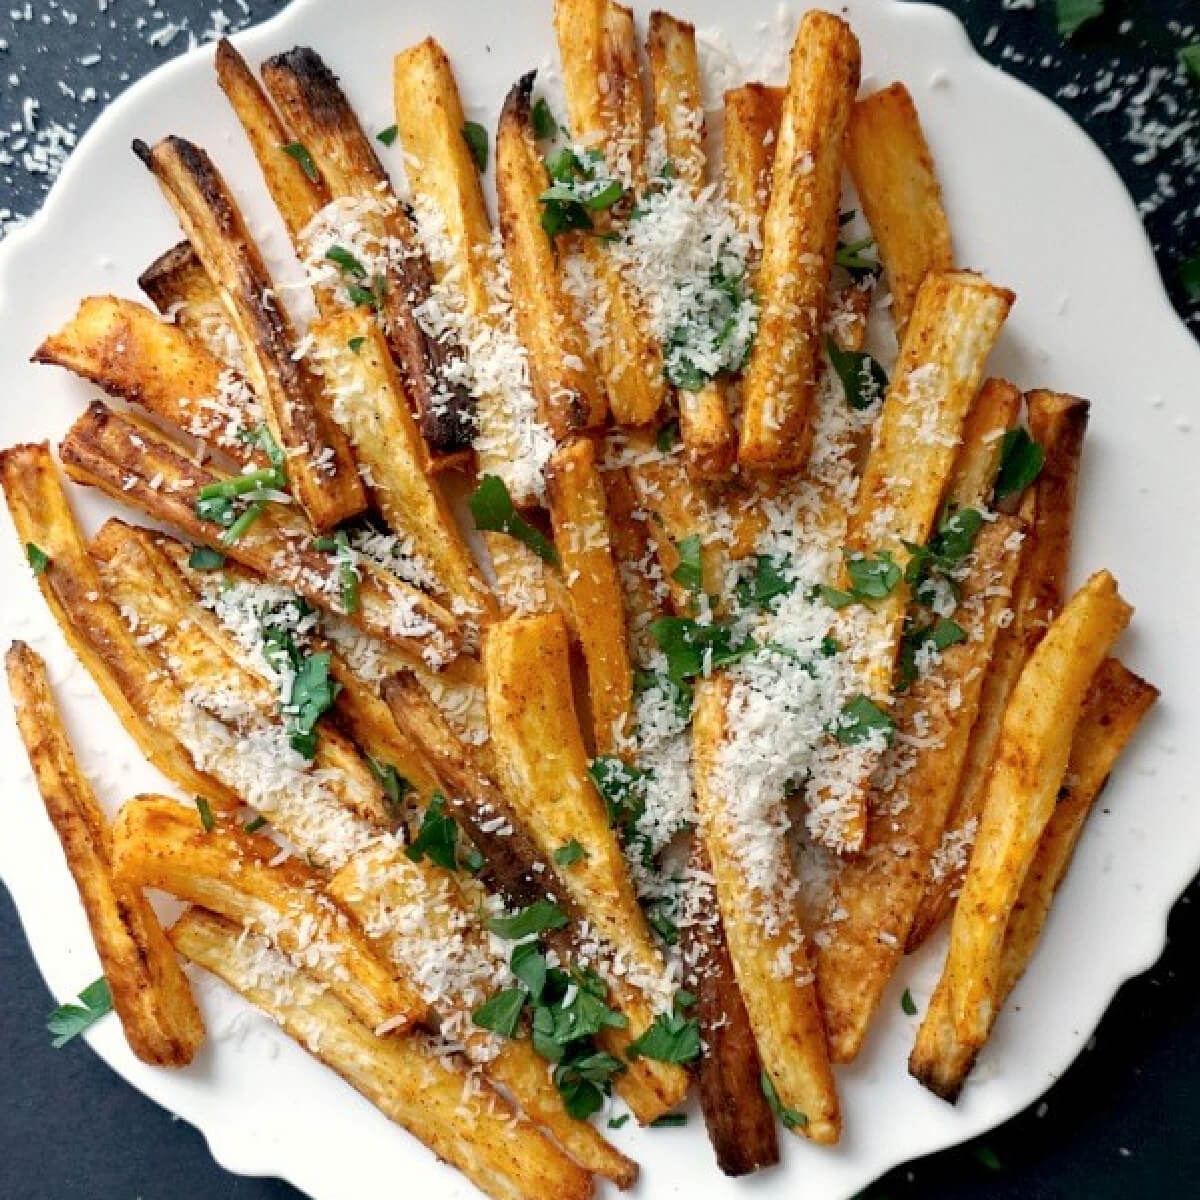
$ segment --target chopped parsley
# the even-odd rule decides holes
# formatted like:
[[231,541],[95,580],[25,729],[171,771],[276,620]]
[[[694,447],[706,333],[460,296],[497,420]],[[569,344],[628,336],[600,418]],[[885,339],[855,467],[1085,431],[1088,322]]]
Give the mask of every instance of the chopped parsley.
[[687,537],[674,544],[679,557],[679,563],[670,578],[692,593],[701,593],[703,586],[703,577],[701,551],[701,538],[698,534]]
[[338,266],[347,273],[359,279],[366,279],[368,274],[366,269],[356,256],[341,245],[332,245],[325,252],[324,257]]
[[514,987],[499,991],[472,1013],[472,1022],[476,1026],[510,1038],[515,1035],[528,994],[522,988]]
[[250,834],[256,833],[267,826],[268,822],[265,816],[259,814],[243,825],[243,829],[245,833]]
[[620,1129],[627,1123],[630,1118],[630,1114],[626,1112],[614,1117],[608,1119],[607,1126],[610,1129]]
[[626,1057],[631,1061],[644,1057],[664,1062],[682,1064],[694,1061],[701,1053],[702,1045],[698,1021],[684,1017],[683,1010],[695,1003],[695,998],[688,993],[678,993],[671,1014],[659,1013],[645,1032],[631,1042],[626,1049]]
[[1058,31],[1063,38],[1070,38],[1084,25],[1102,15],[1105,10],[1105,0],[1055,0],[1056,19]]
[[366,338],[360,335],[348,339],[347,344],[348,348],[355,354],[359,354]]
[[679,942],[679,929],[670,914],[674,912],[675,902],[671,897],[664,897],[653,901],[645,906],[645,913],[648,924],[666,945],[673,946]]
[[570,866],[584,858],[588,857],[587,851],[577,839],[572,838],[566,843],[555,850],[553,854],[554,862],[560,866]]
[[498,936],[510,940],[519,940],[544,931],[564,928],[568,923],[567,914],[555,903],[547,899],[542,899],[510,916],[494,917],[489,919],[487,928]]
[[226,556],[221,552],[206,546],[195,546],[189,556],[188,565],[191,569],[208,571],[221,568],[226,560]]
[[394,144],[398,135],[398,126],[394,124],[378,132],[376,137],[379,142],[386,146],[390,146]]
[[649,632],[668,660],[668,674],[672,682],[679,685],[688,679],[739,661],[755,651],[757,645],[751,638],[735,643],[733,630],[729,625],[717,622],[705,625],[688,618],[665,617],[655,620],[649,627]]
[[380,274],[372,279],[369,286],[355,283],[348,284],[346,288],[347,296],[353,305],[370,307],[376,311],[382,311],[386,294],[386,279]]
[[63,1004],[53,1010],[47,1018],[46,1026],[52,1037],[52,1048],[60,1048],[88,1029],[97,1021],[112,1010],[113,1005],[111,992],[107,980],[102,976],[78,993],[78,1004]]
[[762,1092],[768,1103],[770,1109],[788,1130],[805,1127],[808,1123],[807,1115],[800,1111],[786,1107],[782,1104],[772,1079],[767,1071],[763,1070],[760,1077],[760,1084]]
[[967,640],[967,632],[956,622],[947,618],[940,618],[932,623],[919,628],[907,629],[901,641],[897,671],[897,688],[901,691],[907,690],[918,676],[918,659],[923,648],[931,644],[938,653]]
[[565,147],[552,153],[544,162],[553,185],[538,197],[542,208],[541,225],[551,240],[561,234],[575,230],[591,230],[593,226],[592,214],[610,209],[622,199],[624,191],[620,181],[597,173],[597,166],[603,162],[603,156],[597,149],[580,153]]
[[288,485],[285,453],[278,445],[267,426],[261,423],[254,430],[242,431],[238,437],[262,450],[272,466],[218,480],[201,488],[194,509],[197,516],[223,527],[221,542],[227,545],[235,544],[259,518],[265,509],[268,499],[264,492],[285,490]]
[[394,765],[382,762],[368,755],[366,761],[369,768],[381,787],[393,816],[398,818],[404,798],[416,790],[413,784],[406,778],[400,774]]
[[348,615],[352,615],[359,610],[359,576],[354,553],[350,545],[347,533],[343,530],[337,530],[333,535],[319,538],[314,542],[314,547],[320,551],[333,553],[338,571],[341,594],[342,609]]
[[546,140],[555,136],[558,126],[557,122],[547,102],[544,97],[539,97],[534,103],[531,114],[534,133],[539,140]]
[[200,819],[203,830],[207,833],[211,833],[215,827],[215,820],[208,800],[204,796],[196,795],[194,800]]
[[1195,81],[1200,82],[1200,42],[1195,42],[1188,46],[1181,48],[1178,53],[1178,59],[1185,69]]
[[588,769],[590,777],[604,801],[610,826],[617,830],[627,847],[641,846],[643,861],[649,856],[649,842],[638,825],[645,812],[645,772],[628,764],[616,756],[598,756],[591,761]]
[[33,542],[28,542],[25,547],[27,559],[36,576],[42,576],[51,560],[45,552]]
[[834,728],[834,735],[839,743],[852,746],[861,744],[869,740],[877,733],[882,733],[886,742],[889,746],[894,736],[895,724],[891,716],[885,712],[865,695],[861,693],[845,704]]
[[773,601],[792,592],[795,586],[794,580],[789,580],[783,572],[792,565],[788,558],[779,559],[766,555],[758,555],[755,559],[755,573],[748,579],[741,580],[737,585],[736,594],[740,605],[744,608],[754,607],[761,611],[771,609]]
[[545,953],[537,942],[524,942],[514,947],[510,960],[510,968],[515,977],[523,983],[534,1001],[540,1000],[548,977],[549,966]]
[[1036,480],[1044,464],[1045,454],[1043,449],[1024,428],[1018,427],[1006,432],[1002,441],[1000,464],[994,484],[993,502],[998,503],[1011,495],[1018,495]]
[[668,1113],[652,1120],[650,1124],[650,1128],[659,1128],[682,1127],[687,1125],[688,1118],[686,1113]]
[[469,506],[477,527],[481,530],[504,533],[520,541],[545,561],[557,566],[560,561],[556,549],[546,537],[519,514],[503,480],[494,475],[485,475],[468,501]]
[[720,261],[710,270],[707,288],[698,288],[687,294],[682,317],[669,332],[663,346],[665,376],[671,384],[686,391],[696,392],[717,375],[737,372],[745,365],[757,330],[758,308],[740,265],[732,261]]
[[320,176],[315,163],[308,149],[301,142],[291,142],[281,146],[280,149],[298,163],[306,177],[313,182],[319,181]]
[[671,419],[663,424],[656,433],[656,449],[661,453],[666,454],[671,452],[680,441],[680,425],[678,419]]
[[902,577],[902,571],[888,550],[881,550],[871,555],[844,552],[846,574],[850,583],[849,594],[853,599],[863,603],[884,599],[892,592]]
[[1200,300],[1200,249],[1190,257],[1180,263],[1178,269],[1178,275],[1185,293],[1190,300]]
[[835,263],[845,269],[856,281],[877,276],[881,273],[882,267],[877,257],[869,257],[864,253],[875,248],[874,237],[868,236],[851,242],[844,242],[839,240],[835,254]]
[[332,706],[341,687],[330,675],[331,652],[319,651],[303,658],[294,676],[289,697],[284,709],[285,715],[289,716],[289,742],[298,752],[311,759],[315,754],[317,742],[316,723]]
[[[453,817],[446,812],[446,797],[435,791],[423,815],[421,824],[416,836],[405,851],[407,857],[417,863],[426,858],[442,868],[452,871],[462,867],[471,872],[479,870],[483,864],[482,855],[469,843],[464,849],[459,846],[459,828]],[[405,783],[399,775],[395,778]]]
[[908,988],[905,988],[901,998],[901,1008],[905,1015],[914,1017],[917,1013],[917,1007]]
[[826,349],[830,362],[842,385],[847,403],[856,411],[866,410],[883,397],[888,387],[888,376],[881,364],[868,353],[862,351],[842,350],[832,337],[826,336]]
[[481,125],[475,122],[467,121],[461,131],[463,138],[469,149],[479,172],[482,173],[486,171],[488,159],[489,142],[487,130]]

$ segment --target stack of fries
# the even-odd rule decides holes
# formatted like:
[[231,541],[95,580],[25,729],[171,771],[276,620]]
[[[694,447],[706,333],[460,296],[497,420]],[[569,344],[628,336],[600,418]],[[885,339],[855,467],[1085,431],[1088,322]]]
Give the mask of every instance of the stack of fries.
[[[117,1012],[139,1058],[185,1065],[205,1036],[179,957],[212,971],[494,1198],[586,1197],[598,1175],[628,1188],[639,1169],[588,1122],[614,1091],[641,1124],[672,1123],[694,1079],[720,1169],[742,1175],[778,1161],[777,1128],[828,1145],[843,1131],[833,1066],[856,1057],[898,961],[950,917],[949,953],[909,1062],[917,1080],[952,1101],[1029,959],[1090,807],[1156,691],[1109,655],[1132,611],[1103,570],[1068,599],[1065,584],[1087,401],[985,377],[1014,295],[958,265],[936,175],[911,97],[899,82],[859,99],[859,43],[841,18],[813,10],[799,23],[785,89],[750,82],[725,93],[721,161],[706,158],[704,86],[693,27],[660,11],[648,20],[649,114],[645,113],[634,15],[610,0],[554,0],[565,97],[544,96],[528,74],[508,94],[495,138],[465,119],[450,61],[432,38],[395,57],[395,126],[368,135],[321,57],[299,47],[251,69],[227,41],[216,50],[216,71],[292,239],[302,282],[274,281],[215,162],[181,136],[136,146],[186,236],[140,277],[152,305],[95,295],[35,352],[130,404],[89,403],[57,447],[65,475],[152,519],[153,530],[112,518],[88,541],[75,522],[48,445],[18,445],[0,453],[0,476],[20,541],[63,633],[144,753],[189,800],[136,796],[108,823],[75,763],[36,654],[16,643],[7,660],[21,731],[88,914]],[[165,935],[142,890],[164,890],[190,906]],[[310,292],[319,315],[304,329],[288,313],[294,288]],[[493,157],[499,220],[493,229],[480,177]],[[404,150],[393,180],[374,142]],[[472,522],[451,510],[466,477]]]

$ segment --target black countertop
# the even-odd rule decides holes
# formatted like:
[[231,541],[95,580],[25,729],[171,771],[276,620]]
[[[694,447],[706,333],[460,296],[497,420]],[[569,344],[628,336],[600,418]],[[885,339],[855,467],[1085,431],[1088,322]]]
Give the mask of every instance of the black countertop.
[[[1199,908],[1195,883],[1171,915],[1168,947],[1155,969],[1123,987],[1086,1052],[1038,1104],[979,1142],[901,1167],[864,1193],[873,1198],[948,1198],[1176,1197],[1200,1194],[1200,1020]],[[1139,204],[1172,300],[1193,329],[1200,334],[1200,300],[1189,302],[1178,276],[1178,263],[1200,249],[1200,84],[1176,66],[1177,49],[1200,39],[1200,0],[1108,0],[1106,14],[1066,45],[1054,29],[1053,0],[944,0],[963,19],[982,54],[1060,103],[1107,152]],[[43,1023],[54,1002],[37,973],[9,897],[0,891],[0,1195],[8,1200],[83,1197],[93,1200],[207,1200],[215,1196],[252,1200],[284,1200],[299,1194],[280,1181],[232,1177],[213,1163],[200,1136],[122,1082],[81,1043],[52,1051]],[[284,6],[269,0],[226,0],[228,16],[213,14],[214,0],[9,0],[0,16],[0,230],[38,207],[56,162],[112,95],[198,38],[235,30]]]

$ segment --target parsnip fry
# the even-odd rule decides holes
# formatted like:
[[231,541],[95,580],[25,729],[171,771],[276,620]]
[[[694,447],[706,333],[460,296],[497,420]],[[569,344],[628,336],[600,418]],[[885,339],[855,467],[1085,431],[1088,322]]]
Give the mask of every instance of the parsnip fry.
[[978,835],[951,928],[951,940],[945,968],[954,1023],[959,1038],[976,1048],[984,1043],[998,1009],[1005,928],[1064,779],[1074,729],[1091,679],[1132,613],[1110,574],[1102,570],[1091,577],[1064,609],[1026,663],[1009,702],[988,783]]
[[43,800],[77,888],[115,1007],[130,1047],[141,1060],[157,1066],[181,1066],[190,1062],[204,1041],[205,1030],[188,983],[152,908],[139,891],[114,878],[111,859],[111,830],[77,761],[50,689],[45,662],[24,642],[14,642],[6,654],[7,675],[17,722]]
[[535,142],[530,103],[535,76],[531,71],[510,90],[501,115],[496,146],[496,181],[500,229],[511,274],[511,287],[517,330],[527,351],[531,382],[542,419],[558,439],[602,425],[607,415],[607,399],[572,299],[563,285],[563,265],[541,225],[539,197],[552,185]]
[[847,163],[891,287],[893,313],[898,336],[902,339],[921,284],[927,273],[951,270],[954,264],[950,231],[934,166],[912,99],[904,84],[896,83],[854,104],[850,114],[846,148]]
[[158,668],[157,663],[130,633],[114,605],[103,596],[96,568],[89,556],[59,480],[47,445],[17,445],[0,453],[0,477],[20,543],[37,547],[49,560],[37,579],[43,595],[72,650],[94,679],[109,704],[148,760],[187,793],[202,795],[217,807],[232,808],[238,803],[233,791],[197,766],[187,751],[174,739],[172,726],[189,707],[183,696]]
[[270,433],[286,453],[289,479],[315,528],[321,532],[363,511],[367,502],[348,446],[340,432],[321,417],[313,402],[311,378],[293,355],[297,339],[286,312],[274,297],[274,285],[228,188],[207,154],[182,138],[168,137],[152,148],[138,141],[134,148],[155,177],[223,301],[242,348],[248,378],[261,403]]
[[358,560],[357,604],[347,613],[336,551],[316,549],[310,528],[299,513],[282,504],[267,504],[256,521],[235,539],[225,539],[223,526],[198,516],[195,508],[203,489],[229,477],[195,462],[154,427],[95,403],[73,424],[59,450],[65,467],[75,481],[98,487],[118,501],[134,505],[152,517],[175,525],[193,540],[206,545],[298,592],[316,606],[346,617],[363,630],[427,659],[434,668],[453,658],[462,636],[456,621],[446,610],[390,573],[365,560]]
[[242,351],[221,299],[190,243],[184,239],[156,258],[138,278],[138,284],[160,313],[201,344],[226,366],[240,373],[245,366]]
[[865,852],[844,864],[835,882],[831,908],[836,914],[817,957],[817,978],[832,1060],[845,1063],[857,1057],[888,980],[898,964],[916,907],[923,893],[928,867],[954,800],[980,698],[984,672],[1000,631],[1000,614],[1008,609],[1021,555],[1009,542],[1021,530],[1017,519],[1000,517],[980,531],[955,617],[967,639],[942,651],[940,663],[923,672],[896,701],[897,747],[890,752],[897,779],[890,791],[877,790],[871,797]]
[[727,192],[748,226],[761,231],[767,212],[775,150],[785,97],[785,89],[752,82],[726,92],[724,96],[724,169]]
[[[1064,785],[1044,831],[1006,927],[995,1010],[1000,1010],[1033,956],[1052,901],[1068,869],[1082,826],[1116,761],[1141,720],[1157,698],[1158,691],[1112,658],[1102,663],[1090,685],[1074,735]],[[948,980],[943,978],[934,992],[909,1061],[910,1072],[931,1091],[952,1103],[956,1100],[979,1050],[958,1036],[950,1006]]]
[[1020,391],[1012,384],[1000,379],[987,379],[967,412],[963,427],[962,442],[946,491],[946,505],[952,508],[988,506],[1002,452],[1004,434],[1017,423],[1022,400]]
[[762,301],[758,330],[745,372],[739,463],[748,468],[794,469],[805,462],[811,445],[813,396],[819,372],[828,287],[837,240],[844,132],[859,80],[860,56],[857,40],[846,23],[829,13],[813,10],[803,17],[792,51],[788,90],[782,111],[769,200],[763,227],[763,252],[757,282]]
[[[793,899],[787,898],[790,865],[781,846],[777,865],[783,899],[760,895],[738,850],[738,831],[726,788],[736,786],[736,780],[727,779],[718,762],[726,733],[729,680],[719,674],[698,685],[693,721],[693,757],[701,835],[711,860],[727,944],[763,1067],[783,1108],[804,1115],[788,1123],[792,1131],[820,1143],[836,1143],[841,1133],[841,1117],[806,940]],[[770,905],[771,920],[763,920],[763,905]]]
[[141,304],[110,296],[95,296],[84,299],[74,317],[38,347],[32,361],[65,367],[113,395],[140,406],[183,431],[214,444],[238,461],[267,466],[266,456],[246,437],[263,421],[262,409],[244,381],[179,326],[164,322]]
[[520,1118],[505,1099],[491,1089],[475,1090],[465,1067],[458,1066],[422,1035],[378,1038],[332,992],[322,989],[280,955],[268,959],[270,985],[264,985],[264,945],[244,937],[240,927],[194,907],[171,929],[170,937],[181,954],[216,975],[279,1023],[288,1034],[346,1080],[386,1115],[424,1142],[437,1155],[460,1170],[492,1200],[540,1200],[547,1195],[567,1200],[588,1200],[592,1193],[591,1178],[534,1128]]
[[604,488],[596,468],[594,443],[581,437],[560,448],[548,467],[547,488],[556,544],[574,609],[587,670],[594,743],[599,754],[612,754],[623,736],[628,736],[627,722],[632,708],[632,674],[625,634],[621,589],[609,529]]
[[329,989],[371,1030],[381,1025],[400,1032],[425,1020],[428,1010],[410,982],[400,977],[379,957],[353,917],[322,891],[319,875],[296,859],[270,865],[279,848],[271,840],[243,833],[236,824],[220,822],[207,829],[197,811],[167,797],[139,796],[127,802],[119,812],[113,828],[113,862],[116,875],[129,886],[161,889],[186,902],[200,905],[265,938]]

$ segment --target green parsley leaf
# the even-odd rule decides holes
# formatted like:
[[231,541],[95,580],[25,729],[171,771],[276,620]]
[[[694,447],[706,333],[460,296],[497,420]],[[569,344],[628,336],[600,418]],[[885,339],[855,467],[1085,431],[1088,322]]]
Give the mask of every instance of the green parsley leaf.
[[52,1047],[58,1049],[85,1031],[103,1016],[112,1010],[112,996],[107,980],[102,976],[78,993],[79,1004],[63,1004],[52,1011],[47,1018],[46,1027],[52,1036]]
[[331,653],[326,650],[303,657],[294,676],[288,700],[282,711],[290,718],[288,728],[290,745],[310,760],[315,754],[317,742],[316,723],[332,706],[341,687],[330,675]]
[[820,585],[816,590],[816,595],[834,610],[840,610],[855,602],[855,597],[848,592],[826,585]]
[[679,719],[684,722],[690,718],[694,697],[692,688],[685,683],[676,684],[666,676],[642,669],[634,669],[634,686],[635,694],[640,696],[656,687],[664,692],[664,699],[671,703]]
[[630,1120],[630,1113],[626,1112],[614,1117],[608,1119],[607,1126],[610,1129],[620,1129]]
[[859,411],[869,408],[884,396],[888,386],[888,377],[882,365],[869,354],[862,351],[842,351],[832,337],[826,337],[826,348],[829,359],[843,387],[846,400],[852,409]]
[[577,839],[573,838],[565,844],[554,851],[553,858],[556,864],[560,866],[569,866],[583,858],[588,857],[587,852]]
[[539,97],[535,102],[532,108],[532,123],[535,137],[540,140],[545,140],[553,137],[557,129],[557,122],[547,102],[544,97]]
[[226,557],[223,553],[205,546],[195,546],[188,559],[188,567],[197,570],[211,570],[218,569],[224,565]]
[[845,704],[834,729],[835,738],[843,745],[858,745],[868,740],[877,731],[882,732],[886,743],[890,745],[894,734],[895,725],[891,716],[882,710],[865,695],[861,693]]
[[415,790],[414,785],[399,773],[394,765],[381,762],[368,755],[366,759],[369,768],[383,789],[389,808],[394,816],[399,815],[400,806],[406,796]]
[[751,638],[734,645],[731,626],[716,622],[704,626],[688,618],[664,617],[656,620],[649,627],[649,632],[668,659],[668,677],[678,685],[687,679],[738,661],[754,652],[756,644]]
[[613,1055],[597,1051],[581,1057],[561,1063],[554,1070],[554,1080],[560,1092],[568,1115],[578,1120],[586,1120],[603,1106],[604,1097],[610,1089],[612,1077],[625,1068]]
[[1179,264],[1178,275],[1181,283],[1188,298],[1193,301],[1200,300],[1200,250]]
[[1178,52],[1178,58],[1180,62],[1195,81],[1200,82],[1200,42],[1196,42],[1182,48]]
[[494,917],[488,920],[488,929],[498,936],[510,940],[519,940],[544,931],[564,928],[568,923],[567,914],[555,903],[546,899],[542,899],[510,916]]
[[761,1089],[770,1109],[787,1129],[804,1128],[808,1123],[808,1117],[801,1111],[785,1107],[781,1102],[773,1081],[767,1071],[763,1070],[760,1077],[760,1083]]
[[498,476],[485,475],[467,502],[478,529],[504,533],[520,541],[545,561],[557,566],[559,562],[558,553],[551,542],[524,519],[516,509],[506,486]]
[[356,278],[361,279],[367,279],[367,270],[355,255],[345,248],[339,245],[333,245],[326,250],[324,257],[339,266],[342,270]]
[[933,623],[922,628],[906,631],[902,639],[899,653],[897,689],[904,692],[918,677],[917,659],[920,651],[927,644],[932,644],[939,653],[968,639],[966,632],[958,623],[948,618],[940,618]]
[[472,1023],[477,1027],[492,1031],[509,1039],[515,1035],[528,994],[523,989],[514,987],[499,991],[472,1013]]
[[377,311],[382,311],[386,292],[386,279],[382,276],[377,276],[370,282],[370,286],[364,286],[360,284],[348,284],[346,290],[348,299],[354,306],[368,306]]
[[487,167],[489,143],[487,130],[480,124],[469,121],[464,124],[461,132],[480,173],[485,172]]
[[839,241],[835,254],[835,263],[847,270],[855,280],[880,275],[882,268],[877,258],[867,257],[864,252],[875,248],[874,237],[869,236],[849,243]]
[[315,539],[314,546],[317,550],[334,553],[339,576],[342,608],[347,615],[352,615],[358,611],[358,593],[359,577],[354,555],[347,533],[343,530],[337,530],[333,535]]
[[51,560],[49,556],[39,547],[35,543],[29,542],[25,546],[27,559],[36,577],[44,574]]
[[901,580],[902,572],[889,551],[883,550],[869,556],[858,553],[844,553],[846,572],[850,581],[849,593],[853,599],[865,603],[886,598]]
[[666,945],[673,946],[679,942],[679,931],[677,926],[668,914],[674,911],[674,902],[669,898],[663,898],[647,906],[645,910],[647,922],[658,935]]
[[524,942],[514,947],[510,960],[510,966],[514,976],[522,982],[528,990],[531,998],[536,1002],[541,1000],[548,975],[548,966],[546,956],[539,944],[535,942]]
[[1070,38],[1085,24],[1102,15],[1105,10],[1105,0],[1056,0],[1056,20],[1059,33],[1063,38]]
[[377,140],[386,146],[390,146],[394,144],[398,135],[398,126],[394,124],[376,133]]
[[423,816],[417,835],[405,851],[407,857],[414,862],[419,862],[426,857],[437,865],[452,871],[457,868],[457,842],[459,830],[454,818],[445,812],[446,799],[439,793],[435,793]]
[[610,825],[619,832],[625,845],[631,848],[641,844],[643,860],[649,856],[649,844],[645,836],[638,828],[638,824],[645,811],[645,772],[631,766],[617,756],[599,756],[590,761],[589,775],[604,801]]
[[912,997],[910,990],[906,988],[903,993],[901,999],[901,1008],[905,1015],[914,1017],[917,1013],[917,1007]]
[[259,814],[243,825],[244,832],[248,834],[252,834],[257,832],[267,826],[268,822],[265,816]]
[[689,536],[674,544],[680,560],[678,565],[672,573],[672,579],[690,592],[699,593],[703,588],[701,549],[701,538],[698,534]]
[[680,426],[678,420],[673,419],[664,423],[659,429],[656,436],[656,449],[663,454],[670,453],[680,441]]
[[347,345],[350,350],[356,354],[360,353],[362,347],[366,339],[364,336],[358,336],[348,339]]
[[643,1057],[669,1063],[685,1063],[693,1061],[700,1055],[702,1046],[698,1022],[684,1017],[677,1011],[670,1014],[660,1013],[642,1035],[632,1041],[625,1050],[626,1056],[630,1061]]
[[765,555],[758,555],[755,559],[755,571],[752,578],[738,582],[736,592],[739,602],[744,608],[754,607],[761,611],[769,610],[774,600],[793,591],[796,583],[784,575],[783,571],[792,565],[787,557],[781,560]]
[[281,145],[280,149],[294,159],[300,166],[306,177],[313,182],[319,181],[320,176],[314,160],[306,147],[300,141]]
[[1000,463],[993,489],[993,503],[999,503],[1008,496],[1021,493],[1036,480],[1044,464],[1045,454],[1043,449],[1022,426],[1006,432],[1002,442]]
[[196,795],[193,799],[200,817],[202,828],[207,833],[211,833],[215,827],[215,820],[208,800],[204,796]]
[[655,1128],[660,1128],[679,1127],[686,1126],[688,1118],[686,1113],[669,1113],[656,1118],[650,1123],[650,1127]]

